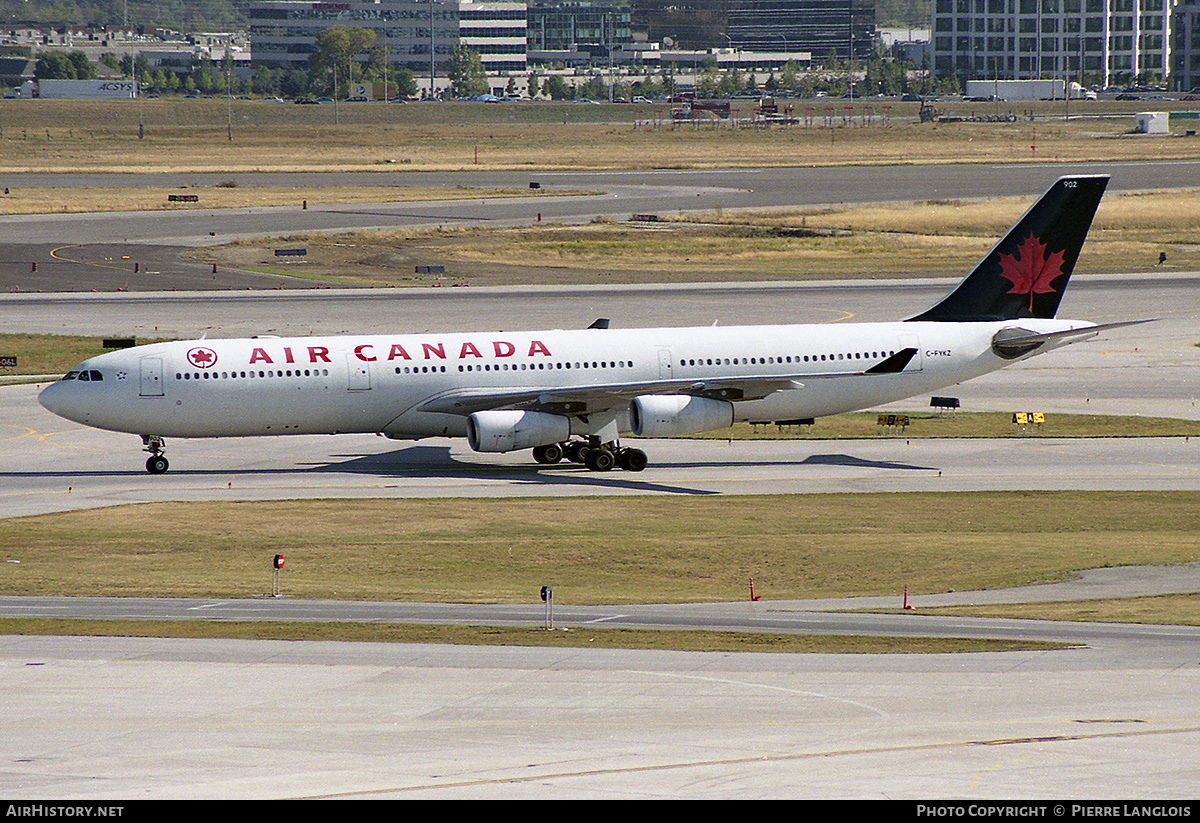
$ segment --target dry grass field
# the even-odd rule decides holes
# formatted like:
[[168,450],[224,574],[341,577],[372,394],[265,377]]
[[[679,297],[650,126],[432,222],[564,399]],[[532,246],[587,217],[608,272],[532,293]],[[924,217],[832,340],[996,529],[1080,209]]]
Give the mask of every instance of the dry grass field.
[[[1061,103],[1010,104],[1003,108],[1020,116],[1030,111],[1040,119],[1003,123],[916,123],[917,104],[892,101],[794,101],[795,125],[747,126],[713,122],[671,125],[667,103],[644,106],[533,102],[510,104],[450,103],[394,105],[366,104],[303,106],[255,101],[162,98],[125,101],[0,100],[0,171],[322,171],[351,170],[684,168],[961,162],[1077,161],[1188,158],[1200,157],[1200,138],[1132,136],[1133,114],[1146,108],[1187,109],[1192,103],[1075,102],[1067,115]],[[938,104],[965,116],[994,114],[993,104]],[[734,104],[734,121],[749,122],[753,103]]]

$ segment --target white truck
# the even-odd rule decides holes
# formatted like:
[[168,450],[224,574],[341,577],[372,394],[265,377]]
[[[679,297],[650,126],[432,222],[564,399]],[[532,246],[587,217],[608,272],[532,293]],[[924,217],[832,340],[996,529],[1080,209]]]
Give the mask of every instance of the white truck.
[[1061,79],[1047,80],[966,80],[965,94],[966,98],[1008,101],[1065,100],[1069,93],[1070,99],[1085,100],[1096,100],[1096,94],[1085,89],[1076,82],[1068,82]]
[[138,94],[138,85],[136,81],[128,79],[92,80],[53,80],[47,79],[37,81],[39,97],[44,99],[83,98],[92,99],[115,98],[136,98]]

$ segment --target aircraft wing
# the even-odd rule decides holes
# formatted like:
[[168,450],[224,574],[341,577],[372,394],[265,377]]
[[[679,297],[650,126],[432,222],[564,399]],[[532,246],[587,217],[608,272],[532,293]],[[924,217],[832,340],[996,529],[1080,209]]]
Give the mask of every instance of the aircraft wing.
[[565,385],[561,387],[493,390],[481,387],[447,391],[431,398],[420,405],[421,411],[467,415],[489,409],[524,409],[556,414],[583,414],[624,407],[636,397],[647,395],[686,395],[731,401],[744,401],[760,399],[779,391],[802,389],[805,381],[857,377],[901,372],[916,353],[916,348],[906,348],[864,370],[820,373],[798,373],[765,377],[756,375],[730,376],[702,380],[673,378],[632,383],[617,383],[597,385]]

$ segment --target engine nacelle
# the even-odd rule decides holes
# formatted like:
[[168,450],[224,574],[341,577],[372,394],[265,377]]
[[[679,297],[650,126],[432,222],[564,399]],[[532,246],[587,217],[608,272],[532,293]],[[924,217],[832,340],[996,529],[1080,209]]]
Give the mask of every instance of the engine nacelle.
[[467,434],[470,447],[477,452],[505,452],[566,441],[570,436],[570,419],[564,416],[537,412],[514,410],[488,410],[471,414],[467,420]]
[[635,435],[654,438],[687,435],[731,426],[733,422],[733,406],[730,402],[686,395],[669,395],[665,396],[643,396],[635,398],[631,403],[630,414],[631,428]]

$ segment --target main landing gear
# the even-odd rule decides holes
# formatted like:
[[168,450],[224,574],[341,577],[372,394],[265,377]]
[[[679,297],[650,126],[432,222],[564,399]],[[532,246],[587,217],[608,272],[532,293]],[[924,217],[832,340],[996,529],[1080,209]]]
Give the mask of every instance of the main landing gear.
[[601,443],[598,438],[593,437],[586,440],[574,440],[563,443],[553,443],[533,448],[533,456],[536,462],[549,465],[556,464],[565,458],[571,462],[582,464],[592,471],[608,471],[615,468],[636,472],[640,472],[646,468],[648,460],[644,451],[634,448],[622,447],[615,443]]
[[163,437],[143,435],[144,451],[149,452],[151,456],[146,461],[146,470],[153,474],[163,474],[169,469],[169,462],[162,453],[165,445]]

